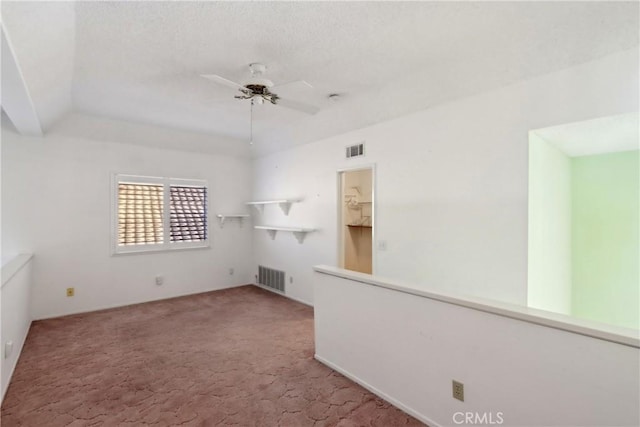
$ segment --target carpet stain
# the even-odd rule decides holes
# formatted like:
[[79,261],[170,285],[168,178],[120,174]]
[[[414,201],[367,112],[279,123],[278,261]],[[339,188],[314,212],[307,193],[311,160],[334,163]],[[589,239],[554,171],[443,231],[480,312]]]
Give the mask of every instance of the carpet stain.
[[419,426],[423,424],[314,359],[313,309],[304,305],[252,286],[236,288],[107,310],[33,322],[22,354],[2,406],[2,426],[122,426],[126,425],[185,426],[235,425],[240,426],[378,426],[382,427]]

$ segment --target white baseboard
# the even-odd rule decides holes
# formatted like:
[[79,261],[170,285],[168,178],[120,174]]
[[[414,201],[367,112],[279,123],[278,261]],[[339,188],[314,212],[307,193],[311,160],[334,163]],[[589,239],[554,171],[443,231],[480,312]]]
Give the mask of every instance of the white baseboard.
[[193,295],[238,287],[252,285],[249,283],[245,284],[240,284],[195,291],[157,298],[138,301],[118,303],[86,309],[54,314],[49,314],[35,318],[34,320],[42,320],[78,314],[88,313],[92,312],[141,304],[149,302],[159,301]]
[[346,370],[341,368],[325,359],[317,354],[315,354],[314,358],[323,364],[338,372],[371,392],[399,409],[431,427],[442,427],[442,426],[424,415],[416,411],[378,389],[369,384],[355,375]]
[[[28,336],[32,322],[30,321],[25,333],[21,340],[21,342],[17,349],[13,349],[19,351],[16,355],[15,362],[10,368],[10,372],[6,386],[1,392],[0,401],[0,406],[3,401],[7,391],[10,386],[12,378],[18,363]],[[4,352],[4,349],[1,350]]]
[[278,292],[270,288],[260,284],[253,283],[252,285],[253,285],[260,288],[281,296],[285,297],[292,300],[303,304],[312,307],[314,305],[306,301],[293,297],[289,295]]

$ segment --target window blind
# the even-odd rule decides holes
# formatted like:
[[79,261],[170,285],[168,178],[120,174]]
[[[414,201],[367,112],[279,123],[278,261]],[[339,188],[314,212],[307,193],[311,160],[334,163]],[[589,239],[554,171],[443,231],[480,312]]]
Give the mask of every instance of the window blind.
[[118,246],[149,244],[163,244],[163,185],[145,184],[136,184],[118,183]]
[[207,214],[206,210],[207,202],[207,191],[206,187],[191,187],[170,185],[170,238],[171,242],[195,242],[207,240]]

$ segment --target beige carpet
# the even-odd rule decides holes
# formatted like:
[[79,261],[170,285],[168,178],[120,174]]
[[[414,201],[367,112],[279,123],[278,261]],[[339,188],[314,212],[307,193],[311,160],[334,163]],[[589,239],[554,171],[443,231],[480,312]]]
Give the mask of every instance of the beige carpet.
[[193,426],[226,425],[253,426],[382,426],[387,427],[422,424],[313,359],[313,312],[311,308],[252,286],[243,287],[109,310],[34,322],[2,407],[2,426],[70,426],[177,425]]

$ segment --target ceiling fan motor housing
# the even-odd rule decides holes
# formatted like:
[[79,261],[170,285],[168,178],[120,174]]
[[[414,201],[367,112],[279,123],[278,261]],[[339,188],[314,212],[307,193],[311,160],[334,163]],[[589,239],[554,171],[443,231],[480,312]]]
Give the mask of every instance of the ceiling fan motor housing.
[[255,95],[266,95],[270,94],[268,87],[264,85],[251,83],[244,86]]
[[250,84],[245,85],[246,90],[243,90],[243,95],[236,96],[237,99],[256,99],[260,105],[263,99],[273,104],[276,104],[279,97],[278,95],[269,91],[268,87],[262,85]]

